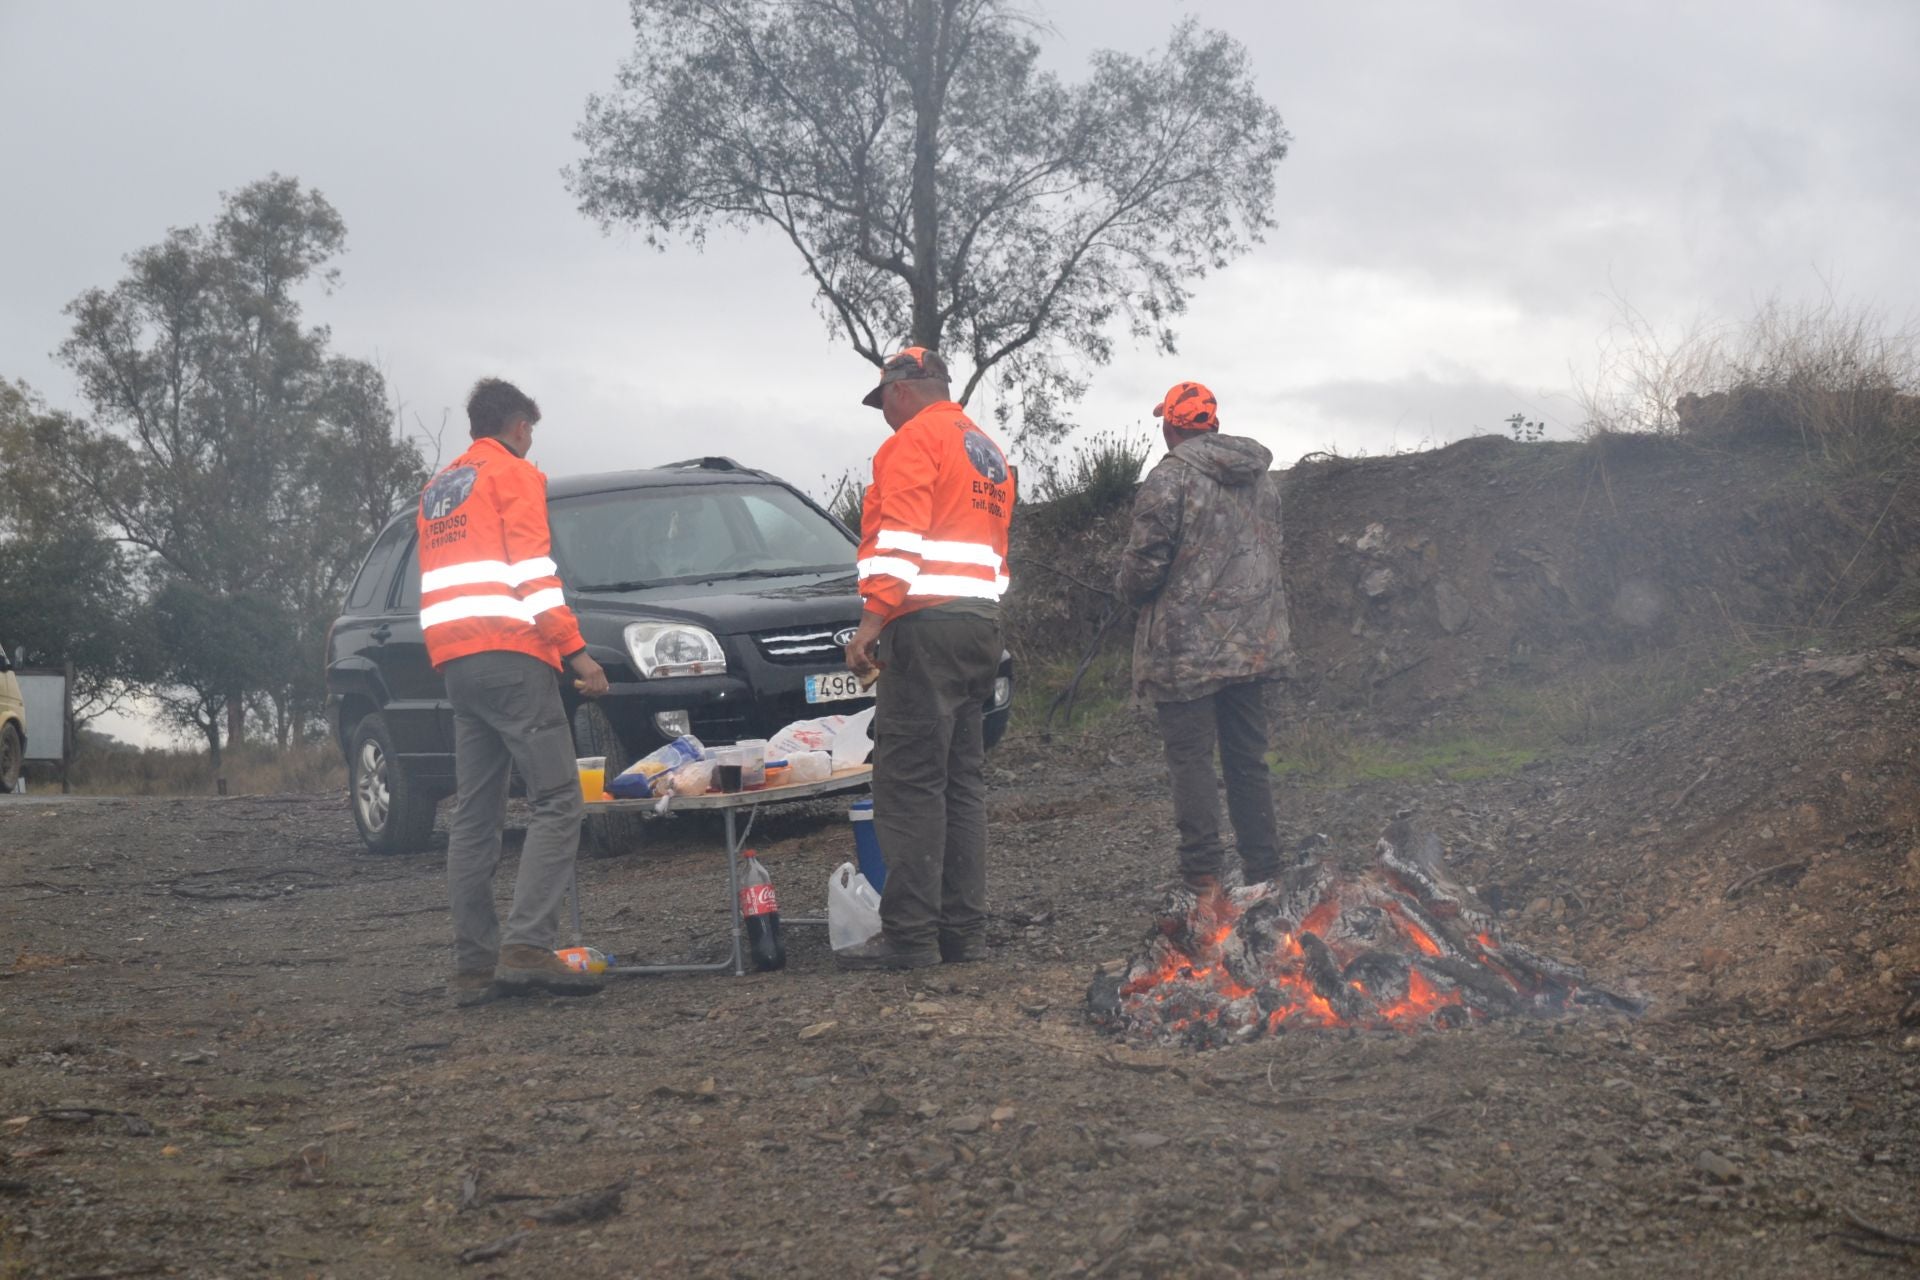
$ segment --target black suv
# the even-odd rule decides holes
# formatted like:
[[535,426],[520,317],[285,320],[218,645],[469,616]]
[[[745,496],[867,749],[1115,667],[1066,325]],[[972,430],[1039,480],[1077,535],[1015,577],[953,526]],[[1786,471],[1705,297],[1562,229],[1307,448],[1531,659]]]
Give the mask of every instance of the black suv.
[[[791,485],[723,458],[704,458],[655,469],[552,481],[548,494],[554,557],[590,652],[606,669],[612,691],[598,701],[581,699],[562,681],[578,755],[606,757],[609,777],[675,735],[690,732],[709,744],[768,736],[794,720],[858,710],[862,701],[843,671],[842,649],[861,613],[854,566],[858,538]],[[418,618],[420,584],[412,506],[396,515],[374,542],[328,635],[326,675],[330,723],[347,761],[353,816],[369,849],[391,853],[421,848],[431,832],[436,803],[454,790],[452,715],[442,680],[429,663]],[[620,851],[638,842],[638,816],[595,813],[587,833],[605,851]],[[989,747],[1006,732],[1013,689],[1013,661],[1004,654],[985,728]]]

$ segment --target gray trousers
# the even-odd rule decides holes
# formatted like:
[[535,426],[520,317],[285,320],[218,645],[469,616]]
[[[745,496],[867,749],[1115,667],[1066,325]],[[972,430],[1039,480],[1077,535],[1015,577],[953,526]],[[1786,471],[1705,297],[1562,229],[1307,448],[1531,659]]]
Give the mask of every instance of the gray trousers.
[[1242,682],[1190,701],[1156,703],[1156,709],[1172,780],[1181,874],[1190,881],[1199,876],[1220,876],[1225,862],[1220,832],[1219,784],[1212,765],[1217,741],[1226,782],[1228,808],[1247,883],[1270,879],[1281,867],[1270,773],[1265,757],[1269,738],[1264,682]]
[[983,713],[991,699],[1001,651],[999,623],[981,615],[921,611],[893,621],[882,631],[878,647],[884,673],[876,688],[874,768],[874,827],[888,868],[880,908],[886,940],[899,949],[930,952],[941,944],[965,946],[983,940],[986,920],[986,796],[984,778]]
[[[454,713],[457,797],[450,825],[448,871],[457,970],[492,971],[502,944],[553,948],[558,920],[572,881],[583,808],[573,745],[555,671],[536,658],[513,652],[484,652],[448,662],[443,670]],[[496,913],[493,884],[501,853],[511,766],[519,771],[532,809],[504,934]]]

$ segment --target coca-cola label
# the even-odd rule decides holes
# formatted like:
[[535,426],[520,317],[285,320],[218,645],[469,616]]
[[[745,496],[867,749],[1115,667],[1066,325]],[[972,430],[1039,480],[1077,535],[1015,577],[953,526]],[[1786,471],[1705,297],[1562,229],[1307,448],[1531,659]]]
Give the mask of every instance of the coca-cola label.
[[740,891],[741,907],[743,916],[753,916],[777,913],[778,908],[773,884],[744,885]]

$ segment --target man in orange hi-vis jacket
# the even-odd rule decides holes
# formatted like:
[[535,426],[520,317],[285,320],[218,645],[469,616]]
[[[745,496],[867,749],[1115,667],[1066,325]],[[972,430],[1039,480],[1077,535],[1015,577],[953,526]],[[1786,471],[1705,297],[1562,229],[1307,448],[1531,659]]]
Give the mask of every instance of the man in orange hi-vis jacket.
[[985,954],[986,830],[983,713],[991,699],[1001,651],[1000,602],[1007,588],[1008,528],[1014,501],[1014,480],[1000,448],[951,400],[945,363],[935,351],[910,347],[885,361],[879,384],[863,403],[880,409],[893,433],[874,457],[873,482],[865,493],[858,569],[864,614],[846,653],[848,667],[865,678],[880,669],[874,725],[874,826],[888,866],[881,903],[882,932],[863,946],[835,953],[844,967],[902,969],[978,960]]
[[[573,877],[583,809],[573,747],[556,673],[569,667],[582,694],[598,697],[609,689],[604,671],[588,652],[552,561],[544,474],[525,460],[540,413],[534,401],[508,382],[485,378],[474,387],[467,406],[473,444],[422,491],[417,515],[422,623],[429,659],[443,675],[454,714],[457,796],[449,834],[448,873],[455,942],[454,1000],[459,1005],[534,990],[577,995],[598,990],[598,978],[572,970],[554,954],[554,931]],[[493,881],[501,853],[510,766],[519,770],[532,810],[504,934],[494,907]]]

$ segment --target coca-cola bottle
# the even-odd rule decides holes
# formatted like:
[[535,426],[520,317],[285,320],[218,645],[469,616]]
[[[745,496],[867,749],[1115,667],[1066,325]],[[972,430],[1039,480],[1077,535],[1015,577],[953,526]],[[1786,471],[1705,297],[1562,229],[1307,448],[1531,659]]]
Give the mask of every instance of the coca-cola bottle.
[[786,962],[776,895],[770,875],[751,849],[742,852],[740,876],[740,902],[747,932],[749,948],[755,967],[762,971],[783,969]]

